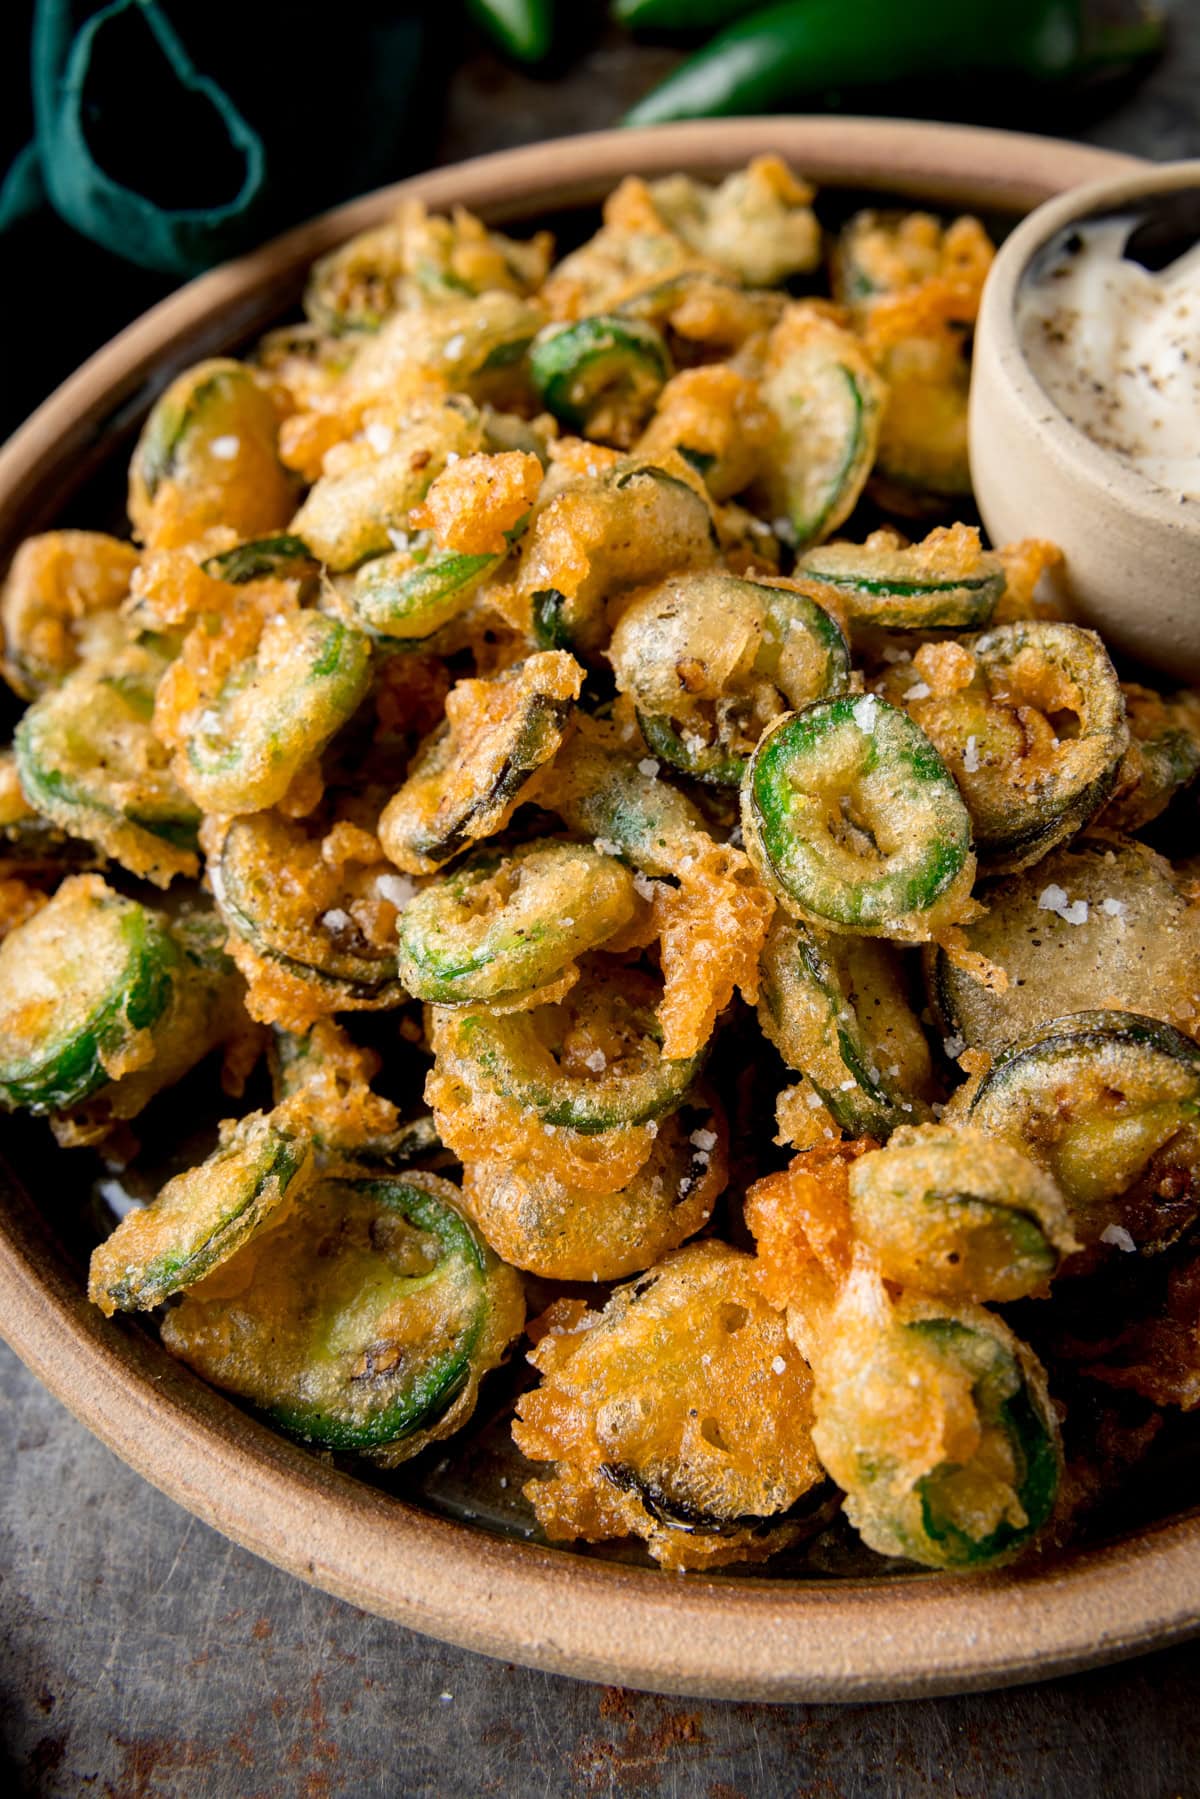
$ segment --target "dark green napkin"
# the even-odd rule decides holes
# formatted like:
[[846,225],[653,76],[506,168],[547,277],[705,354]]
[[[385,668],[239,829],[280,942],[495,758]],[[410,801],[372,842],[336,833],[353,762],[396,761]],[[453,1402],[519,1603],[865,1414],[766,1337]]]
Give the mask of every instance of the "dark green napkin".
[[29,142],[0,142],[10,159],[0,192],[0,250],[6,269],[0,312],[10,350],[0,402],[4,430],[117,326],[173,285],[304,217],[432,161],[445,62],[432,5],[394,0],[343,0],[341,5],[244,0],[37,0],[31,10],[10,10],[0,38],[8,137],[32,115]]

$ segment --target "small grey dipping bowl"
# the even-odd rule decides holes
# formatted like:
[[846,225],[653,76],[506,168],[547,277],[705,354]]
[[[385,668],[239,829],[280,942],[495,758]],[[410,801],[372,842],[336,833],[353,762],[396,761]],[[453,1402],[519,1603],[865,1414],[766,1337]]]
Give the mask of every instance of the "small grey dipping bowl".
[[1015,306],[1019,285],[1035,254],[1064,227],[1096,216],[1136,211],[1155,198],[1194,188],[1200,201],[1200,160],[1158,166],[1075,189],[1038,207],[1003,243],[986,282],[976,334],[969,417],[970,458],[975,495],[986,529],[995,544],[1031,537],[1053,540],[1065,552],[1065,567],[1051,578],[1074,618],[1097,629],[1116,649],[1171,674],[1178,681],[1200,681],[1200,501],[1183,499],[1160,487],[1119,456],[1096,445],[1061,413],[1030,370],[1017,336]]

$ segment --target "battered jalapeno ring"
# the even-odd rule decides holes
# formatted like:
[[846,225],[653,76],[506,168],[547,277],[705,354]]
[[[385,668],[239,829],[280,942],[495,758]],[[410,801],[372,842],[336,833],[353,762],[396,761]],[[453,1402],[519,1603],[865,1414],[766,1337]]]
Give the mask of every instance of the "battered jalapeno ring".
[[964,929],[968,947],[1006,970],[1009,983],[1003,992],[990,991],[940,949],[930,954],[927,969],[930,998],[949,1033],[993,1053],[1038,1028],[1049,1016],[1119,1006],[1152,1013],[1183,1030],[1195,1032],[1200,1013],[1195,970],[1200,956],[1200,908],[1190,901],[1169,863],[1145,845],[1104,835],[1080,838],[1053,851],[1028,870],[990,882],[979,891],[986,910]]
[[50,903],[0,944],[0,1095],[6,1105],[44,1112],[74,1106],[111,1080],[141,1036],[161,1018],[169,1003],[179,950],[156,914],[111,890],[97,874],[68,878]]
[[792,913],[827,929],[911,940],[922,940],[963,913],[975,873],[970,821],[956,787],[934,746],[904,713],[871,695],[849,695],[816,703],[777,721],[763,736],[749,762],[742,786],[742,820],[747,850],[762,878]]
[[[406,993],[398,977],[396,949],[391,929],[369,932],[369,920],[357,917],[351,908],[365,901],[367,911],[381,911],[380,877],[387,883],[390,868],[382,859],[351,870],[325,859],[321,840],[310,835],[302,825],[270,812],[232,819],[217,844],[210,847],[208,875],[218,907],[229,929],[259,956],[317,990],[321,1010],[386,1008],[401,1003]],[[391,927],[395,910],[388,906],[382,926]]]
[[1057,1018],[1002,1050],[976,1090],[957,1094],[949,1115],[1015,1144],[1051,1173],[1065,1197],[1075,1233],[1087,1249],[1103,1243],[1155,1253],[1170,1245],[1191,1225],[1200,1206],[1200,1047],[1164,1022],[1130,1013],[1096,1010]]
[[447,1020],[459,1065],[473,1083],[491,1088],[548,1126],[565,1127],[586,1136],[657,1120],[678,1106],[703,1061],[704,1052],[671,1061],[661,1054],[652,983],[625,970],[617,981],[594,972],[558,1005],[500,1017],[472,1011]]
[[278,803],[303,765],[314,758],[354,711],[366,692],[370,673],[370,645],[364,635],[317,611],[281,614],[267,623],[256,655],[236,669],[190,731],[179,774],[193,798],[211,812],[239,814],[263,810]]
[[800,572],[835,589],[854,623],[894,631],[977,628],[988,623],[1005,588],[1005,572],[998,556],[981,550],[977,532],[958,526],[932,533],[921,543],[903,547],[894,534],[881,531],[861,545],[838,543],[810,550],[801,559]]
[[1008,1143],[997,1142],[975,1128],[928,1125],[897,1130],[886,1147],[855,1160],[849,1170],[849,1204],[856,1233],[874,1249],[886,1277],[912,1290],[953,1298],[1003,1302],[1045,1292],[1063,1257],[1076,1248],[1062,1195],[1046,1171]]
[[28,700],[58,683],[91,651],[89,640],[99,619],[108,623],[126,594],[139,556],[132,545],[101,533],[67,530],[27,538],[18,548],[0,594],[0,619],[4,648],[3,673],[11,688]]
[[458,616],[483,581],[501,564],[502,554],[472,554],[438,549],[431,533],[416,533],[406,549],[372,559],[359,568],[345,598],[355,621],[373,636],[391,643],[418,643]]
[[721,785],[736,785],[763,728],[783,711],[843,690],[850,680],[849,650],[838,623],[806,594],[712,572],[672,578],[633,600],[616,627],[608,653],[620,687],[635,703],[642,732],[651,751],[693,778]]
[[648,415],[671,370],[670,358],[661,335],[650,325],[632,317],[597,314],[570,324],[553,324],[542,329],[530,348],[529,373],[540,399],[561,423],[597,441],[628,448]]
[[431,873],[470,844],[503,828],[536,774],[551,761],[563,740],[572,706],[582,686],[584,669],[565,652],[547,652],[531,656],[492,681],[466,680],[458,683],[446,700],[446,721],[421,746],[405,784],[387,805],[379,821],[380,839],[389,858],[408,873]]
[[231,966],[219,950],[220,928],[210,914],[184,915],[171,926],[163,916],[112,890],[97,874],[67,878],[47,905],[7,935],[0,949],[0,1102],[12,1109],[89,1115],[99,1128],[111,1119],[133,1117],[157,1089],[177,1079],[235,1028],[241,1001]]
[[502,857],[484,852],[424,889],[406,907],[400,919],[400,978],[414,997],[446,1004],[489,1001],[547,986],[586,951],[599,946],[632,919],[636,903],[632,877],[620,863],[592,846],[539,840]]
[[763,1031],[790,1067],[805,1074],[838,1124],[853,1135],[886,1138],[898,1125],[925,1117],[931,1090],[931,1063],[927,1042],[908,1001],[898,955],[885,942],[816,933],[800,922],[777,913],[764,951],[758,1016]]
[[269,392],[247,365],[229,359],[212,359],[182,373],[156,403],[141,433],[130,467],[128,509],[137,535],[160,546],[194,542],[215,525],[232,527],[239,537],[258,537],[285,525],[295,501],[295,480],[277,456],[278,413]]
[[15,751],[22,789],[38,811],[71,836],[90,840],[135,874],[165,886],[177,875],[195,873],[199,812],[170,772],[170,754],[151,729],[155,694],[168,660],[152,642],[136,642],[80,665],[56,688],[46,692],[24,714],[15,734]]
[[710,1106],[685,1101],[680,1110],[661,1122],[648,1159],[628,1183],[611,1193],[598,1193],[572,1186],[545,1170],[503,1160],[479,1160],[464,1169],[464,1204],[491,1247],[509,1264],[555,1280],[615,1280],[645,1269],[703,1227],[727,1178],[724,1119]]
[[710,507],[700,491],[681,474],[653,463],[623,460],[605,472],[577,482],[550,500],[535,520],[524,552],[519,588],[530,609],[532,635],[541,647],[593,654],[602,647],[608,630],[607,605],[618,594],[659,579],[678,568],[702,566],[716,561],[718,541]]
[[479,410],[465,398],[457,397],[434,407],[388,437],[389,447],[377,456],[320,477],[293,518],[288,532],[304,543],[315,558],[333,571],[351,570],[369,558],[391,550],[391,531],[408,532],[410,511],[420,503],[450,458],[467,456],[483,448],[484,432]]
[[530,1459],[556,1464],[552,1475],[526,1486],[542,1526],[551,1539],[642,1536],[656,1559],[670,1569],[760,1560],[820,1523],[828,1493],[810,1439],[812,1377],[755,1283],[753,1258],[713,1240],[679,1249],[640,1279],[618,1290],[600,1314],[590,1314],[576,1301],[551,1314],[532,1358],[543,1374],[542,1385],[520,1400],[513,1438]]
[[322,1448],[356,1452],[386,1466],[397,1464],[460,1427],[474,1410],[480,1378],[499,1363],[523,1322],[524,1304],[518,1276],[497,1262],[458,1210],[459,1197],[453,1185],[430,1174],[365,1175],[351,1171],[311,1185],[281,1225],[250,1241],[224,1268],[188,1295],[163,1321],[166,1346],[214,1384],[243,1397],[290,1434]]
[[863,489],[875,457],[886,390],[858,339],[820,312],[798,305],[788,310],[769,338],[761,394],[777,420],[777,439],[765,472],[771,506],[789,519],[796,540],[802,547],[828,537],[848,516]]
[[814,1350],[814,1443],[826,1469],[846,1492],[846,1514],[872,1549],[941,1569],[981,1569],[1008,1561],[1021,1552],[1050,1520],[1062,1473],[1058,1429],[1040,1363],[997,1318],[980,1307],[905,1295],[890,1303],[877,1280],[858,1270],[848,1281]]
[[1074,625],[1051,620],[1005,624],[963,642],[944,686],[931,689],[919,654],[916,667],[896,668],[883,685],[888,697],[903,705],[938,748],[958,784],[970,814],[978,856],[988,870],[1013,872],[1027,867],[1088,822],[1111,793],[1128,741],[1124,705],[1115,670],[1099,637]]
[[129,1213],[91,1257],[89,1296],[109,1317],[117,1310],[150,1310],[194,1284],[225,1261],[260,1229],[287,1198],[295,1196],[313,1176],[312,1143],[274,1115],[257,1113],[225,1128],[221,1145],[204,1163],[172,1179],[150,1205]]

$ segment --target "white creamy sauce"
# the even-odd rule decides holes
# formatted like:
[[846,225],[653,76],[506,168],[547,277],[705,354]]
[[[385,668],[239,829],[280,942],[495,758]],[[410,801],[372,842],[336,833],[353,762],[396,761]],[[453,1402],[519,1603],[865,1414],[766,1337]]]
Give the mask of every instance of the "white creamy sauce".
[[1038,256],[1020,286],[1015,319],[1022,348],[1038,381],[1066,417],[1097,444],[1122,456],[1163,489],[1181,498],[1200,500],[1200,243],[1157,274],[1122,256],[1123,246],[1140,219],[1128,217],[1082,223],[1062,231]]

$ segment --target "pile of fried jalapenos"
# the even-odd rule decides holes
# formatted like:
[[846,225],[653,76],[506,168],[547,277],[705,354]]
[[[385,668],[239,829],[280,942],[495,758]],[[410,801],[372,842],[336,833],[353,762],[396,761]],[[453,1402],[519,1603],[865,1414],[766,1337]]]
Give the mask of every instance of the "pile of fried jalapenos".
[[[1200,769],[1200,699],[1122,681],[1104,644],[1034,593],[1059,553],[1040,541],[986,550],[970,525],[964,424],[972,322],[993,249],[977,220],[867,211],[823,234],[804,184],[766,157],[712,189],[681,176],[618,188],[594,237],[554,265],[547,235],[520,243],[412,204],[314,266],[301,323],[270,333],[245,361],[209,360],[176,378],[150,413],[129,469],[131,541],[70,529],[26,540],[2,590],[5,675],[27,705],[2,765],[0,1098],[119,1163],[137,1151],[128,1120],[216,1048],[231,1096],[266,1052],[275,1104],[224,1122],[216,1151],[124,1218],[92,1257],[90,1295],[103,1310],[159,1308],[169,1350],[303,1442],[391,1467],[460,1428],[525,1327],[527,1274],[542,1297],[513,1437],[534,1468],[526,1492],[549,1539],[641,1538],[668,1569],[760,1561],[845,1514],[872,1549],[940,1569],[981,1569],[1060,1533],[1079,1496],[1059,1435],[1080,1383],[1153,1416],[1199,1402],[1200,918],[1191,871],[1151,848]],[[427,1052],[429,1076],[398,1105],[354,1015],[390,1009],[396,1050]],[[736,1101],[765,1087],[778,1135],[737,1123]]]

